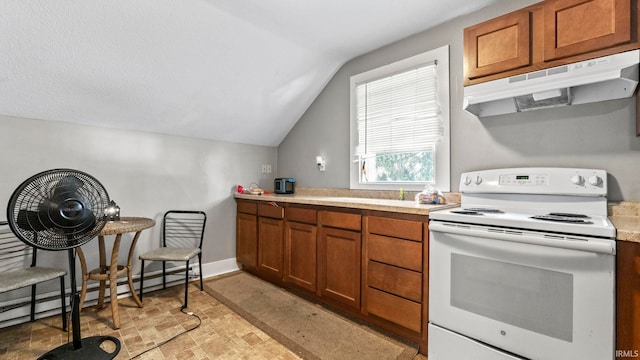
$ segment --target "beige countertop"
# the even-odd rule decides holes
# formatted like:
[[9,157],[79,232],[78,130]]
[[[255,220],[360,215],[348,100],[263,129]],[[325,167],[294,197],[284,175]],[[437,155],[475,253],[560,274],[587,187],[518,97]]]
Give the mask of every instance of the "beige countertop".
[[[349,191],[336,191],[332,189],[306,190],[302,194],[282,195],[275,194],[265,195],[255,195],[234,193],[234,198],[263,201],[272,201],[278,203],[291,203],[324,206],[330,206],[403,213],[423,215],[429,215],[429,212],[459,206],[459,194],[453,193],[445,194],[449,203],[441,205],[422,205],[410,200],[399,200],[379,198],[357,197],[343,196],[349,194]],[[622,241],[640,242],[640,202],[621,202],[609,204],[608,209],[609,219],[615,227],[617,232],[616,239]],[[341,196],[330,196],[337,193]]]
[[623,241],[640,242],[640,217],[611,216],[610,219],[616,229],[616,239]]
[[263,201],[272,201],[278,203],[289,203],[326,206],[342,207],[369,210],[385,211],[410,214],[427,215],[432,211],[460,206],[458,203],[449,203],[441,205],[435,205],[417,204],[411,200],[399,200],[385,199],[333,196],[317,196],[293,194],[294,195],[255,195],[234,193],[234,198]]
[[620,203],[614,203],[609,205],[608,210],[610,220],[615,227],[617,232],[616,239],[623,241],[640,242],[640,202],[622,202]]

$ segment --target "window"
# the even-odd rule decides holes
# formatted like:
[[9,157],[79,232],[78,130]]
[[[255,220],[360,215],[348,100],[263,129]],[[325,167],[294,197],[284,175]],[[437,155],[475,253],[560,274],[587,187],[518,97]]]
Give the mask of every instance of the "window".
[[394,189],[421,190],[425,184],[431,184],[443,191],[449,191],[449,91],[448,46],[443,47],[369,71],[351,77],[351,149],[354,159],[350,174],[350,188],[367,189]]

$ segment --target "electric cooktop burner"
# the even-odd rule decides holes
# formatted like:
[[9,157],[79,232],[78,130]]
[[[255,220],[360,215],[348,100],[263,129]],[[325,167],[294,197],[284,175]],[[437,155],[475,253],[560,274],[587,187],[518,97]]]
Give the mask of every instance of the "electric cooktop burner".
[[530,217],[533,219],[551,221],[568,223],[581,224],[593,224],[593,222],[589,220],[588,216],[582,214],[560,213],[550,213],[546,215],[537,215]]
[[464,208],[460,210],[456,210],[450,211],[453,213],[467,215],[482,215],[485,213],[503,213],[503,211],[498,209],[492,208],[485,208],[476,207],[472,208]]

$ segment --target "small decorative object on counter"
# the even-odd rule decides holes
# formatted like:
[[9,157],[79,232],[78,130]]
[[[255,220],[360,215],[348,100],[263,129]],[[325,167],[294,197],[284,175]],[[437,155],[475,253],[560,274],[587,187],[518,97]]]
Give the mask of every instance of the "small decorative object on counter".
[[402,188],[400,188],[399,195],[399,200],[405,200],[405,196],[404,192]]
[[251,194],[254,195],[262,195],[264,192],[264,190],[258,187],[259,186],[255,183],[252,183],[247,191],[247,189],[245,189],[245,193]]
[[263,189],[259,188],[257,184],[252,182],[249,188],[245,188],[241,185],[237,185],[237,192],[240,194],[261,195],[265,193]]
[[443,195],[439,190],[435,189],[430,185],[427,185],[422,191],[415,196],[415,200],[417,204],[445,204],[446,201]]

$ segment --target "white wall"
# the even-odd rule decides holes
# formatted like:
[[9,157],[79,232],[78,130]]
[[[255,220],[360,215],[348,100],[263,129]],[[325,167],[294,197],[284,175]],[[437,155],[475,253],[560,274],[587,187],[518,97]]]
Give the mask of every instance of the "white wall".
[[[211,263],[235,258],[235,203],[231,195],[238,183],[246,186],[255,181],[262,187],[271,188],[276,169],[276,148],[220,142],[139,132],[123,131],[62,123],[0,116],[0,220],[6,219],[6,206],[13,191],[22,181],[39,172],[55,168],[70,168],[85,171],[100,181],[121,208],[121,216],[137,216],[153,218],[157,224],[154,228],[144,231],[138,240],[133,274],[139,274],[140,265],[137,254],[159,246],[161,216],[168,209],[202,209],[208,214],[205,242],[203,248],[203,263]],[[40,265],[53,264],[67,268],[67,251],[42,253],[39,257]],[[90,268],[98,263],[97,239],[82,246]],[[119,262],[125,264],[132,236],[124,235],[121,247]],[[272,164],[274,174],[261,174],[261,164]],[[158,269],[161,265],[151,263],[148,272]],[[107,246],[112,245],[111,238],[107,237]]]
[[[490,168],[534,166],[590,167],[605,169],[609,174],[609,199],[613,201],[626,200],[640,200],[640,138],[635,137],[636,99],[632,98],[549,110],[544,110],[479,119],[462,110],[463,85],[463,29],[467,27],[537,2],[529,0],[504,1],[415,35],[349,61],[336,74],[283,141],[278,148],[278,175],[295,177],[299,187],[326,187],[349,188],[349,166],[353,166],[349,152],[349,79],[353,75],[448,44],[450,49],[451,179],[451,191],[458,189],[461,172]],[[313,162],[314,156],[322,154],[327,159],[326,172],[318,172]]]

